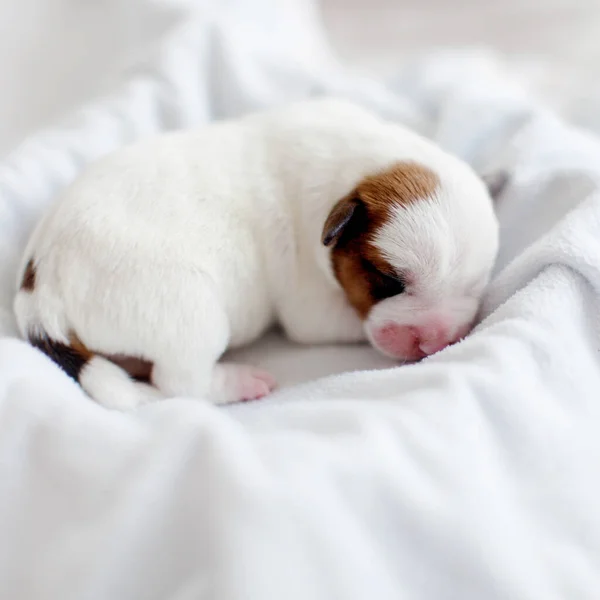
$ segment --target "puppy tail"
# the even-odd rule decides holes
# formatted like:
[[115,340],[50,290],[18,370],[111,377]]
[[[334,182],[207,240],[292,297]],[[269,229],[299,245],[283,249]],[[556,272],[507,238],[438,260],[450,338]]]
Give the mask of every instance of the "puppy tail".
[[69,334],[69,343],[65,344],[49,337],[44,331],[27,334],[29,342],[53,360],[66,374],[79,383],[86,393],[95,401],[107,408],[125,411],[133,409],[159,395],[150,385],[137,382],[130,377],[127,371],[106,358],[91,351],[73,334]]
[[56,310],[57,304],[53,302],[41,306],[42,299],[36,296],[35,290],[28,290],[21,287],[15,298],[14,308],[21,333],[35,347],[44,353],[53,361],[71,378],[76,381],[93,400],[108,408],[120,410],[130,410],[158,396],[158,391],[149,385],[137,382],[130,377],[127,371],[108,359],[88,349],[74,333],[65,331],[61,324],[63,320],[55,311],[49,310],[49,304]]

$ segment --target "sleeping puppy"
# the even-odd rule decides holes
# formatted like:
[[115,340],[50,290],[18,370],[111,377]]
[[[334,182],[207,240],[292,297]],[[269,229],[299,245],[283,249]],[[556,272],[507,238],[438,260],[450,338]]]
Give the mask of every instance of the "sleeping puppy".
[[70,186],[34,231],[23,258],[14,307],[21,333],[65,370],[95,400],[106,407],[127,410],[156,397],[189,396],[225,403],[262,397],[276,385],[270,374],[248,366],[218,362],[224,351],[254,341],[271,325],[278,322],[291,340],[307,344],[368,341],[378,350],[401,361],[421,359],[457,341],[470,331],[498,249],[498,227],[488,189],[467,165],[400,125],[389,123],[352,104],[334,100],[313,100],[275,111],[210,125],[199,131],[168,134],[124,148],[92,165]]

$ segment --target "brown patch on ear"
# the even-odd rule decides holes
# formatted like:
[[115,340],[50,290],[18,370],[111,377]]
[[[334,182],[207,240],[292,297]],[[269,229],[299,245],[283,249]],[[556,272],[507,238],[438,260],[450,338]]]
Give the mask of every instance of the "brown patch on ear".
[[[331,254],[333,270],[349,301],[363,319],[367,316],[373,305],[382,299],[400,293],[404,285],[389,263],[372,243],[373,236],[392,216],[392,209],[396,206],[408,206],[422,199],[434,197],[440,183],[438,175],[426,166],[413,162],[397,162],[387,169],[364,178],[351,193],[336,204],[326,222],[323,238],[325,244],[327,224],[336,211],[346,215],[348,211],[347,204],[350,200],[356,204],[350,216],[340,230],[345,235],[335,235],[324,245],[334,244]],[[344,222],[339,217],[333,222]]]
[[337,202],[329,214],[325,222],[322,233],[321,240],[325,246],[329,246],[339,240],[355,213],[361,201],[352,193]]
[[23,276],[20,287],[20,289],[27,292],[31,292],[34,290],[36,281],[36,270],[33,259],[32,257],[27,263]]

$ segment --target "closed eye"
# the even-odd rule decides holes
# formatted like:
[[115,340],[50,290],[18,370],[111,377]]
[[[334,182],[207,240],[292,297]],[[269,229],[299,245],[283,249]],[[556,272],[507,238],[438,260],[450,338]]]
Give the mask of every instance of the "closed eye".
[[380,273],[375,287],[374,294],[381,299],[398,295],[405,292],[405,284],[401,279],[393,277],[383,273]]
[[364,267],[368,274],[371,286],[371,294],[376,300],[380,300],[401,294],[405,292],[406,286],[405,281],[399,276],[394,274],[386,273],[378,269],[370,262],[364,260]]

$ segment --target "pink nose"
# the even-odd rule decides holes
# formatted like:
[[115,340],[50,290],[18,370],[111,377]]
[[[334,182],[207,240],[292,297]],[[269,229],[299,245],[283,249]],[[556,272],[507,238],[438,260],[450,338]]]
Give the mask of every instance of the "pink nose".
[[372,341],[376,347],[386,354],[399,358],[414,360],[433,354],[454,343],[467,334],[470,328],[467,324],[457,329],[449,325],[436,320],[425,325],[413,326],[388,323],[372,332]]
[[456,342],[461,337],[450,331],[445,325],[438,323],[418,327],[414,327],[414,331],[416,340],[416,344],[420,351],[425,355],[431,355]]

